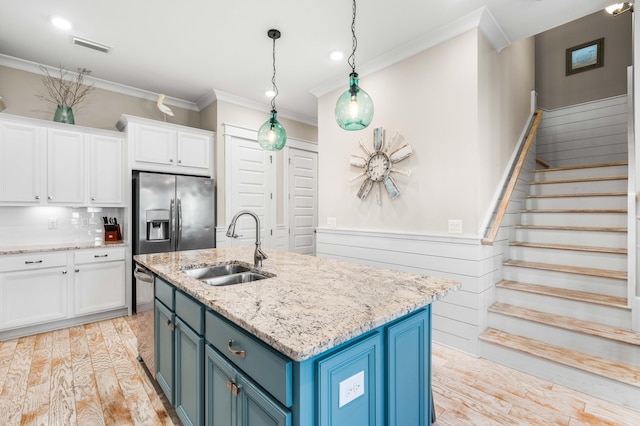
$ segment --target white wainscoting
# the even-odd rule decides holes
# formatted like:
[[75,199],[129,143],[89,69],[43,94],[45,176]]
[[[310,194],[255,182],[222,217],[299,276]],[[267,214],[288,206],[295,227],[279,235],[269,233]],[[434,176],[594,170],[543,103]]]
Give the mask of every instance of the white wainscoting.
[[480,237],[472,237],[441,235],[427,235],[353,230],[334,228],[317,228],[317,256],[342,260],[384,268],[453,279],[462,283],[460,290],[433,304],[433,339],[438,342],[476,355],[480,354],[477,336],[486,328],[487,318],[487,308],[494,300],[495,284],[501,277],[502,245],[482,246]]
[[551,167],[560,167],[569,165],[603,163],[610,162],[627,161],[628,149],[627,139],[628,131],[627,127],[628,111],[627,95],[623,95],[572,106],[545,111],[538,131],[537,142],[537,156],[549,163]]

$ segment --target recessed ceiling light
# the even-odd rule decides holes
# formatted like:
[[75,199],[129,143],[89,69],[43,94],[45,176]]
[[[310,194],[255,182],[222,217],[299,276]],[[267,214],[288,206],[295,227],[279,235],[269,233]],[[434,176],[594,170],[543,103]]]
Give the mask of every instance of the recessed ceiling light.
[[342,60],[344,57],[344,52],[343,52],[339,50],[335,50],[331,52],[330,51],[330,56],[331,60],[336,61]]
[[56,27],[63,30],[70,30],[72,27],[72,23],[64,18],[57,16],[52,16],[50,19],[51,23]]
[[275,92],[271,89],[265,91],[265,96],[268,97],[273,97],[275,94]]

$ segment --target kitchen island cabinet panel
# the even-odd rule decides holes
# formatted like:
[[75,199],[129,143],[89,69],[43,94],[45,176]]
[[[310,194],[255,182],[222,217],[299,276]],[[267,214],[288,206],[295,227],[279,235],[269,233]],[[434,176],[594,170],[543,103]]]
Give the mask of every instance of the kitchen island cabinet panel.
[[6,122],[0,124],[0,202],[11,202],[35,204],[40,202],[41,178],[40,174],[41,166],[41,145],[40,141],[41,129],[37,126]]
[[235,380],[235,372],[232,366],[210,346],[206,344],[205,353],[205,424],[208,426],[236,426],[236,418],[237,398],[231,393],[231,385]]
[[176,411],[184,426],[203,424],[204,410],[203,406],[204,400],[204,338],[193,331],[180,317],[176,317],[175,324],[175,403]]
[[429,312],[423,311],[387,329],[388,346],[386,355],[389,367],[387,372],[388,390],[388,424],[395,425],[406,425],[425,426],[430,425],[433,414],[428,408],[433,406],[430,401],[431,396],[430,369],[431,340],[430,333],[430,317]]
[[383,416],[383,403],[384,399],[382,367],[383,367],[382,337],[380,333],[375,333],[365,339],[326,358],[318,361],[317,395],[319,420],[318,426],[346,425],[379,426],[384,425]]
[[206,351],[205,387],[206,425],[211,426],[292,426],[292,417],[290,411],[283,407],[268,394],[255,385],[251,380],[211,346],[207,344]]
[[174,368],[175,338],[175,314],[158,300],[155,300],[155,329],[156,361],[156,379],[167,398],[169,402],[173,405],[175,401],[174,396]]

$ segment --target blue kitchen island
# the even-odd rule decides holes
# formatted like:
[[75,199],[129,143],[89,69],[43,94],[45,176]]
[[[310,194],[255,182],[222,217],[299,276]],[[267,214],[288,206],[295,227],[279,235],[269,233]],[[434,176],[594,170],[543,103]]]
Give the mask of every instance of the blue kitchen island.
[[[270,251],[260,271],[253,269],[253,250],[250,246],[143,255],[136,256],[133,260],[155,274],[155,377],[184,424],[261,426],[266,425],[317,426],[358,425],[427,425],[431,423],[431,303],[460,287],[454,281],[285,252]],[[213,286],[189,275],[189,271],[217,265],[237,265],[260,273],[263,279],[233,285]]]

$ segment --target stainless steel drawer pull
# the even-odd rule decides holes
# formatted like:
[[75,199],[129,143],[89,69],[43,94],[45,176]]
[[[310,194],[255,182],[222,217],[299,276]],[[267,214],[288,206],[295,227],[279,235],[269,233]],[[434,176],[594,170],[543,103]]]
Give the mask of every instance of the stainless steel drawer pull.
[[94,255],[94,258],[104,258],[108,257],[108,254],[105,254],[101,255]]
[[246,352],[244,350],[240,350],[236,348],[233,347],[233,340],[229,340],[228,343],[228,349],[234,356],[245,359]]
[[38,260],[36,261],[25,261],[25,264],[40,264],[44,262],[42,260]]

